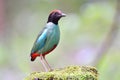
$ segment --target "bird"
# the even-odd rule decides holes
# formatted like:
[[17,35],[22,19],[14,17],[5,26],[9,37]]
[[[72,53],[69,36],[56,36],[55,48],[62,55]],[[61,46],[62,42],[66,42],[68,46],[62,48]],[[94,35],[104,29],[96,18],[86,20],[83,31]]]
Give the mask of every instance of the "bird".
[[45,56],[55,49],[57,46],[59,42],[60,38],[60,31],[59,27],[58,22],[60,19],[61,18],[66,16],[66,14],[65,14],[60,10],[56,9],[52,11],[51,11],[48,17],[47,23],[46,24],[44,28],[40,32],[37,37],[37,39],[36,39],[32,48],[30,56],[31,56],[31,61],[33,61],[37,58],[35,57],[40,57],[40,60],[46,72],[52,70],[51,66],[49,65],[45,57]]

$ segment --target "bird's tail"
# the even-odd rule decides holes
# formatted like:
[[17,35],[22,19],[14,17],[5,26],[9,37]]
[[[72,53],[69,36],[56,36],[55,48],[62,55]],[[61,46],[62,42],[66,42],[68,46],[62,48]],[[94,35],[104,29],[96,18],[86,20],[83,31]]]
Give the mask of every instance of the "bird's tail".
[[41,55],[37,53],[31,53],[31,61],[34,61],[38,55],[39,56]]

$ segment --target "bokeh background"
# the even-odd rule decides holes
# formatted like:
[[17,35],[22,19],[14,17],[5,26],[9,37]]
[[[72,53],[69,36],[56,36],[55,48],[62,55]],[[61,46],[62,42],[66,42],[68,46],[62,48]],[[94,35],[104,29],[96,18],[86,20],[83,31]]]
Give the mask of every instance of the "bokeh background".
[[34,42],[38,34],[42,29],[46,23],[48,16],[51,11],[51,10],[58,9],[67,14],[67,16],[59,21],[59,24],[61,32],[61,37],[60,42],[57,48],[52,52],[46,56],[47,60],[51,64],[52,68],[59,68],[64,67],[70,65],[77,65],[84,66],[82,65],[90,66],[94,66],[98,69],[99,75],[99,80],[120,80],[120,28],[119,24],[120,20],[119,18],[120,16],[119,12],[120,12],[119,8],[120,2],[116,0],[0,0],[0,80],[22,80],[28,75],[33,72],[38,72],[43,71],[43,69],[40,62],[38,57],[34,62],[30,62],[30,52]]

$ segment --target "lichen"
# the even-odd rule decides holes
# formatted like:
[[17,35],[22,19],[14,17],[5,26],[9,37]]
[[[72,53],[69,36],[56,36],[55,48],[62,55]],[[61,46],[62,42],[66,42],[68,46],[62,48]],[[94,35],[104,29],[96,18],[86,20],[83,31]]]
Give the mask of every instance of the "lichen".
[[23,80],[98,80],[98,74],[97,70],[93,67],[81,66],[69,66],[64,68],[58,69],[56,69],[52,71],[48,72],[36,72],[32,73],[27,77]]

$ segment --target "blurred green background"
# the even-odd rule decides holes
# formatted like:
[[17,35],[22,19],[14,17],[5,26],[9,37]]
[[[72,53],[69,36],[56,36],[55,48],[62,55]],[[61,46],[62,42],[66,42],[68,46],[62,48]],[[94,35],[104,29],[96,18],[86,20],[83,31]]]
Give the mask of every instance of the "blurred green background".
[[[120,30],[119,26],[115,27],[112,27],[116,30],[111,29],[114,22],[119,23],[119,22],[120,21],[116,22],[114,17],[116,12],[116,6],[118,2],[115,0],[0,0],[0,80],[22,80],[28,75],[33,72],[37,71],[38,72],[43,71],[43,69],[39,60],[40,59],[39,57],[33,62],[30,61],[30,52],[34,42],[38,34],[42,29],[46,23],[48,16],[51,11],[51,10],[58,9],[67,14],[66,18],[62,18],[59,22],[61,33],[61,37],[60,42],[57,48],[52,52],[46,56],[46,58],[53,68],[59,68],[70,65],[81,65],[94,66],[98,69],[99,73],[99,80],[120,80]],[[113,33],[111,34],[109,36],[109,33]]]

